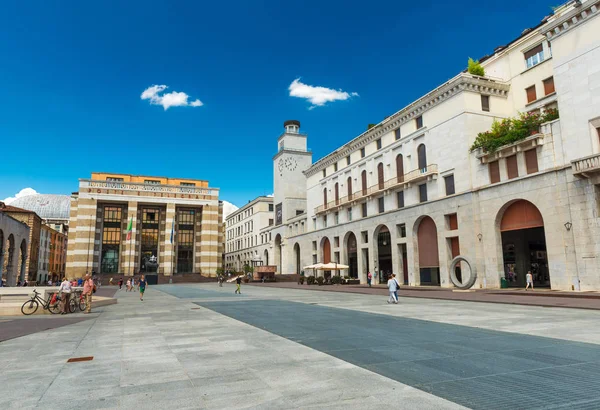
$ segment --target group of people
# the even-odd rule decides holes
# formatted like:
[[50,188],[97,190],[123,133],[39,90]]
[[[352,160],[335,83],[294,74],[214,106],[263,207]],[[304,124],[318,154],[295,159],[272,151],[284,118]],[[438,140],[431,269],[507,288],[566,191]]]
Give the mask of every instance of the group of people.
[[[240,275],[235,279],[236,285],[236,289],[234,293],[237,294],[241,294],[242,275]],[[224,275],[218,275],[217,278],[218,283],[221,288],[225,279]],[[229,273],[228,277],[231,277],[231,273]]]
[[58,295],[60,298],[62,305],[62,310],[61,314],[65,314],[69,313],[69,305],[72,293],[73,293],[73,287],[79,286],[79,287],[83,286],[83,290],[82,294],[85,299],[86,307],[84,314],[87,314],[91,313],[92,301],[92,295],[95,291],[96,287],[91,275],[87,274],[85,277],[80,279],[80,281],[70,281],[65,277],[59,286]]
[[[144,275],[142,273],[137,283],[135,277],[128,278],[125,284],[126,286],[126,292],[133,292],[136,286],[140,294],[140,300],[143,301],[143,297],[147,286],[147,282]],[[118,282],[119,289],[121,290],[125,280],[121,277]],[[113,286],[113,278],[109,278],[109,284]]]

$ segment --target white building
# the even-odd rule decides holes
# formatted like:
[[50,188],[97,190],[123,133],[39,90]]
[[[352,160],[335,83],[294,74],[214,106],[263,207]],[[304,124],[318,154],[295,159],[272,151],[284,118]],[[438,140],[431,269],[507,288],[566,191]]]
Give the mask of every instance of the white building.
[[[500,287],[504,279],[509,286],[523,286],[526,272],[531,270],[536,285],[565,290],[600,290],[600,44],[600,0],[570,1],[524,34],[480,60],[486,74],[482,77],[464,71],[311,165],[305,137],[288,129],[279,139],[279,152],[274,158],[275,225],[262,231],[273,239],[263,262],[277,265],[280,273],[298,273],[303,265],[334,260],[351,266],[344,274],[365,280],[370,270],[378,282],[394,271],[407,285],[451,286],[450,261],[457,255],[467,258],[478,276],[475,287]],[[504,146],[470,150],[479,134],[491,130],[493,123],[521,113],[539,114],[548,120],[522,139],[506,139]],[[469,270],[463,262],[456,272],[460,281],[460,268]],[[552,113],[558,107],[559,119]]]

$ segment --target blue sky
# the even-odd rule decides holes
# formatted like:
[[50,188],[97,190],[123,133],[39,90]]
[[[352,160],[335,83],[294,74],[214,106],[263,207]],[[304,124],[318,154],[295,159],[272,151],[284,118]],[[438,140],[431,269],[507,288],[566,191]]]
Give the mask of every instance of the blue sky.
[[[0,176],[0,199],[11,196],[28,186],[42,193],[69,193],[78,189],[78,178],[88,178],[91,171],[97,171],[207,179],[212,186],[221,188],[221,198],[240,206],[257,195],[272,193],[272,160],[284,119],[300,119],[315,161],[364,131],[368,123],[377,123],[465,68],[469,56],[478,58],[517,37],[524,28],[535,26],[556,4],[538,0],[505,0],[501,5],[492,2],[394,1],[351,2],[347,1],[131,1],[123,2],[54,1],[4,2],[0,16],[0,138],[2,145]],[[301,85],[342,90],[331,95],[339,100],[326,102],[290,96],[290,85],[298,77]],[[294,92],[306,96],[315,95],[316,89],[301,87]],[[154,90],[141,99],[142,92],[153,85],[165,85],[170,88]]]

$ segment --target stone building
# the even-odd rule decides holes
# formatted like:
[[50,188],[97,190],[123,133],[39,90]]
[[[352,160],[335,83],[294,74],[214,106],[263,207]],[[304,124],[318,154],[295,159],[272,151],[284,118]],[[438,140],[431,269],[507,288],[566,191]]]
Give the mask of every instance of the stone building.
[[66,269],[68,278],[80,277],[91,271],[101,274],[121,274],[130,275],[140,273],[169,275],[187,273],[201,273],[205,275],[214,275],[222,262],[219,244],[220,207],[217,188],[210,188],[207,181],[202,180],[139,176],[93,172],[90,179],[80,179],[79,191],[72,194]]
[[68,243],[68,239],[67,234],[51,229],[50,236],[50,249],[48,270],[49,272],[49,276],[54,281],[60,280],[65,277]]
[[18,280],[24,280],[26,273],[26,267],[28,243],[30,238],[30,227],[25,223],[12,217],[7,213],[1,211],[7,207],[4,203],[0,201],[0,280],[5,284],[9,286],[15,286]]
[[[37,279],[40,239],[40,235],[42,224],[42,220],[35,212],[2,203],[0,207],[0,212],[13,218],[27,225],[29,229],[27,241],[21,241],[19,246],[27,245],[26,251],[21,249],[21,255],[25,255],[26,257],[24,270],[18,269],[19,275],[17,280],[35,281]],[[10,259],[6,259],[5,264],[9,263]],[[6,249],[11,249],[8,245]],[[9,267],[5,266],[6,270]]]
[[[482,76],[462,72],[308,167],[289,190],[305,188],[296,209],[307,209],[296,217],[288,214],[271,230],[274,261],[280,273],[298,273],[303,265],[333,261],[349,265],[350,269],[341,273],[365,281],[367,272],[372,272],[376,282],[386,281],[392,271],[406,284],[452,287],[450,267],[455,256],[464,256],[477,274],[476,288],[524,285],[526,272],[531,271],[536,286],[564,290],[600,290],[600,27],[600,1],[569,2],[517,38],[479,60],[486,73]],[[529,131],[515,140],[507,137],[504,119],[524,113],[516,124]],[[456,283],[469,276],[469,267],[463,262],[455,268]],[[278,193],[280,151],[274,159],[275,204]],[[486,131],[507,139],[490,141]]]

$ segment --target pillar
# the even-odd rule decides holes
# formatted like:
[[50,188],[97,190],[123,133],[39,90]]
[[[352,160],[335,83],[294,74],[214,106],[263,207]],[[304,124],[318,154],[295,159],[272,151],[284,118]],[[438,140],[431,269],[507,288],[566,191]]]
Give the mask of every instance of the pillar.
[[[162,246],[163,250],[160,254],[163,260],[159,259],[159,272],[167,276],[171,276],[174,272],[175,260],[174,262],[176,238],[176,232],[173,228],[173,224],[176,216],[176,209],[174,203],[168,203],[166,207],[165,219],[164,234],[165,240]],[[171,243],[171,234],[173,230],[173,243]]]

